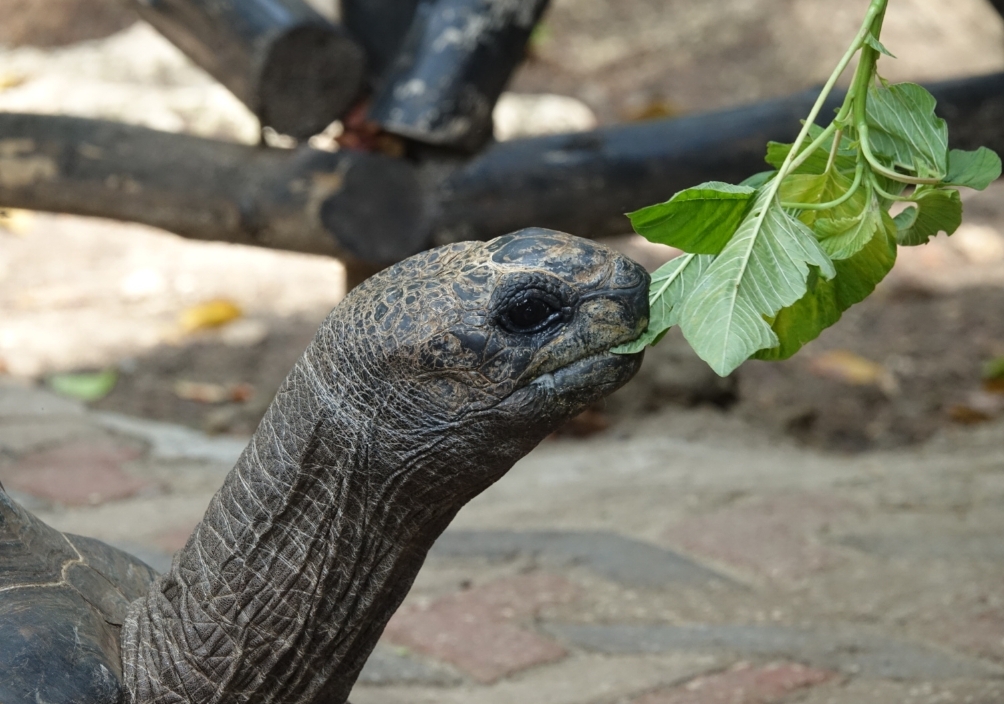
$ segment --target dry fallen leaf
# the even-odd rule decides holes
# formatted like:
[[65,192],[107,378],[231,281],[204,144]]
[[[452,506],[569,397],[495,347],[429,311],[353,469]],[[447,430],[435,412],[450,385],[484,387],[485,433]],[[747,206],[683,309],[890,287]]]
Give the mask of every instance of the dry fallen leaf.
[[226,385],[208,382],[197,382],[181,380],[174,385],[174,394],[182,399],[207,404],[213,404],[229,402],[242,403],[251,399],[254,393],[254,387],[247,383],[228,384]]
[[632,110],[626,112],[625,117],[627,121],[642,121],[675,117],[679,115],[681,111],[677,106],[670,102],[665,100],[652,100],[645,104]]
[[973,425],[991,420],[993,416],[981,410],[973,408],[964,404],[954,404],[948,408],[948,414],[951,419],[956,422],[967,425]]
[[997,357],[986,362],[983,368],[983,389],[988,392],[998,394],[1004,394],[1004,357]]
[[983,382],[983,389],[990,393],[1004,395],[1004,377],[1001,378],[987,379]]
[[833,350],[824,353],[812,359],[809,365],[810,371],[815,375],[836,380],[853,385],[879,385],[888,374],[887,370],[881,365],[847,350]]
[[26,75],[8,72],[0,72],[0,92],[8,89],[17,87],[24,84],[29,79]]
[[12,208],[2,208],[0,211],[0,229],[5,230],[17,236],[23,236],[29,233],[33,224],[34,216],[34,211]]
[[216,299],[193,306],[183,311],[179,317],[179,324],[184,332],[189,333],[222,326],[243,316],[242,310],[232,301],[225,299]]

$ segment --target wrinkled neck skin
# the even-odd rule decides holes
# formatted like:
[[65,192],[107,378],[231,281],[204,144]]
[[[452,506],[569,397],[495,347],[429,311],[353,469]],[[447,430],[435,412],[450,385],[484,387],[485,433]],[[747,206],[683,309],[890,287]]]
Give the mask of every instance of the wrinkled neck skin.
[[503,475],[540,437],[524,437],[500,444],[493,438],[491,454],[478,451],[489,440],[467,426],[460,433],[447,422],[394,422],[414,409],[391,388],[375,388],[358,358],[344,358],[319,334],[284,383],[246,450],[212,501],[203,520],[169,570],[153,584],[148,595],[132,604],[122,637],[124,681],[131,702],[306,702],[343,703],[389,618],[408,591],[430,547],[463,504]]

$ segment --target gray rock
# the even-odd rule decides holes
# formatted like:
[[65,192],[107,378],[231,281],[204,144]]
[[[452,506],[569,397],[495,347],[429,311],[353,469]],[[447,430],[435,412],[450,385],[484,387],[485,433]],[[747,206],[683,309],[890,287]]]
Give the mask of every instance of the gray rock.
[[247,439],[227,437],[212,437],[191,429],[171,424],[140,419],[113,413],[96,413],[95,419],[109,429],[146,440],[151,444],[151,456],[160,459],[195,459],[233,465],[247,445]]
[[429,664],[410,657],[382,644],[378,644],[367,661],[358,680],[358,684],[373,685],[413,684],[438,685],[442,686],[459,684],[463,679],[443,666]]
[[658,653],[679,650],[714,652],[723,651],[747,657],[780,657],[863,677],[900,680],[944,680],[960,678],[1004,678],[1004,668],[978,659],[839,626],[832,631],[820,631],[773,625],[708,625],[686,626],[614,624],[608,625],[578,624],[548,624],[544,629],[561,640],[590,651],[608,654],[631,654]]
[[528,555],[566,565],[582,565],[613,581],[632,587],[657,589],[670,585],[705,585],[711,582],[724,584],[733,583],[727,577],[669,550],[612,533],[600,531],[517,531],[495,530],[471,531],[451,530],[444,533],[435,544],[430,554],[441,557],[462,558],[482,557],[503,560]]

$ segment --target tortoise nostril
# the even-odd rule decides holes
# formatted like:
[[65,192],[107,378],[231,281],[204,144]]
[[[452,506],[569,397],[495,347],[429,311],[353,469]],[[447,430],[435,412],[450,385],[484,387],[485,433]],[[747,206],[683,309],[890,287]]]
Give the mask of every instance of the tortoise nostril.
[[615,288],[624,288],[631,289],[643,284],[647,285],[649,275],[641,265],[634,261],[625,257],[616,259],[614,273],[612,279],[612,286]]

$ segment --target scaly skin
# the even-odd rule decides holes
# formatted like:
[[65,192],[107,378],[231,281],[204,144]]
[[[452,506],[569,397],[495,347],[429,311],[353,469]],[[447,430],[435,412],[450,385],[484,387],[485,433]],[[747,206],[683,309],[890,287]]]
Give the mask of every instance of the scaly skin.
[[647,275],[637,264],[595,243],[546,230],[529,230],[485,243],[454,244],[413,257],[367,280],[336,307],[283,384],[256,433],[168,573],[155,579],[146,595],[129,603],[121,636],[122,681],[126,702],[150,704],[227,702],[342,704],[388,620],[410,587],[432,543],[465,503],[494,482],[559,424],[628,380],[640,365],[640,356],[612,355],[609,348],[638,336],[647,323]]

